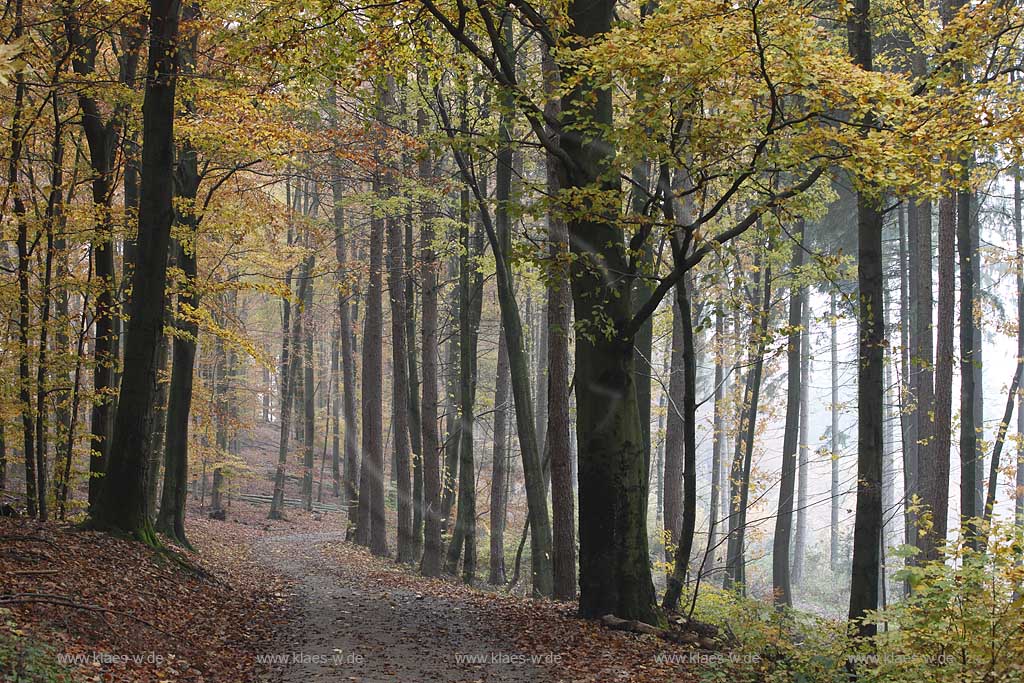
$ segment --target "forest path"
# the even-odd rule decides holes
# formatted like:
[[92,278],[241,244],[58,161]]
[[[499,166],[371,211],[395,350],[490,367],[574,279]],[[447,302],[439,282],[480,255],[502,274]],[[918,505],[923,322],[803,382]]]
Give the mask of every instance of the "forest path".
[[[269,568],[294,582],[301,618],[275,652],[285,683],[318,683],[330,681],[391,682],[473,681],[542,682],[551,679],[549,668],[535,664],[514,651],[490,617],[454,591],[444,597],[437,594],[437,582],[412,576],[396,585],[375,566],[368,571],[367,563],[380,563],[343,543],[343,533],[306,533],[270,537],[260,542],[255,552]],[[340,549],[340,553],[325,553],[327,547]],[[421,582],[423,590],[417,590],[416,581]]]

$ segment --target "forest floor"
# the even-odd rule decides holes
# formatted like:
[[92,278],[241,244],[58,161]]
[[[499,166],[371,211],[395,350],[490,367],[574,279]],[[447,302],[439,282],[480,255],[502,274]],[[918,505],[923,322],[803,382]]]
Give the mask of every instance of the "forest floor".
[[694,673],[682,647],[650,636],[608,630],[599,623],[576,618],[574,605],[467,586],[452,577],[432,579],[344,541],[340,513],[320,515],[288,510],[288,520],[267,522],[264,508],[234,501],[226,521],[213,521],[192,510],[185,524],[197,551],[162,555],[140,544],[65,525],[0,518],[0,681],[63,683],[69,681],[135,681],[209,683],[317,683],[329,681],[401,682],[508,681],[576,681],[691,681]]
[[344,542],[342,533],[302,533],[267,537],[261,544],[267,551],[258,553],[268,567],[291,580],[301,614],[281,639],[278,658],[289,663],[284,670],[284,683],[319,683],[328,681],[403,682],[519,682],[563,681],[605,683],[616,681],[692,681],[692,665],[681,663],[687,650],[653,637],[608,630],[599,623],[576,618],[574,604],[524,598],[467,586],[451,578],[427,579],[387,559],[373,557],[364,549]]

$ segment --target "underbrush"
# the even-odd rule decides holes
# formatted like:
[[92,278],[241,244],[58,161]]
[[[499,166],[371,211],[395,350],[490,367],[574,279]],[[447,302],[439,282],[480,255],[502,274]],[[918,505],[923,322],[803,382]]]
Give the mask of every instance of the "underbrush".
[[[1024,539],[1019,529],[1005,526],[992,528],[987,553],[973,551],[962,538],[946,546],[946,561],[901,567],[893,577],[912,586],[910,596],[868,617],[877,625],[877,636],[860,640],[849,633],[846,621],[820,617],[792,610],[779,610],[769,603],[713,588],[701,588],[693,618],[718,626],[725,635],[727,651],[704,659],[702,665],[693,668],[701,680],[712,682],[825,683],[848,681],[853,670],[858,680],[873,683],[1012,683],[1024,680],[1024,597],[1020,594],[1024,571],[1020,561],[1024,552]],[[900,563],[915,550],[902,547],[893,561]]]
[[17,627],[16,622],[11,619],[9,610],[0,610],[0,674],[2,683],[71,683],[73,679],[70,671],[59,663],[59,654],[56,649],[35,639]]

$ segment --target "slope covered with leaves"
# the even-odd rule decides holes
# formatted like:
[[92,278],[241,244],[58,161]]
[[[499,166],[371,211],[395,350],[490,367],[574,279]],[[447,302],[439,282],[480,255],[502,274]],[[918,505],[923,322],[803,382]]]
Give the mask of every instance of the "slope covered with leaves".
[[[181,559],[155,552],[141,544],[69,527],[0,518],[0,625],[6,645],[0,651],[0,672],[16,681],[46,680],[60,670],[69,671],[74,681],[231,681],[239,683],[258,680],[263,672],[256,661],[287,616],[280,578],[260,568],[251,558],[249,548],[262,529],[240,524],[219,524],[196,518],[190,520],[190,534],[198,552],[182,554]],[[29,670],[46,665],[46,672]]]

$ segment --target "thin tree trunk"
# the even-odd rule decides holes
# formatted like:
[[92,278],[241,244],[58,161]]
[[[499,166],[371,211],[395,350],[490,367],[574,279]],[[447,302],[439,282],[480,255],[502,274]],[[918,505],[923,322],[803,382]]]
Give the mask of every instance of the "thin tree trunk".
[[[663,481],[665,554],[665,562],[671,563],[675,554],[669,549],[680,543],[680,532],[682,525],[682,489],[685,418],[683,409],[686,381],[683,365],[684,343],[684,327],[681,312],[675,302],[672,308],[672,326],[670,371],[665,441],[665,457]],[[666,578],[671,579],[672,570],[667,570]]]
[[390,298],[392,339],[392,359],[393,421],[392,425],[397,484],[397,560],[401,563],[415,562],[415,544],[413,536],[411,474],[410,468],[413,455],[410,449],[410,413],[409,354],[406,321],[408,310],[406,299],[406,285],[402,271],[404,266],[403,223],[396,217],[390,217],[387,224],[388,254],[388,282]]
[[[352,318],[350,305],[344,292],[339,290],[338,298],[339,332],[341,352],[341,387],[343,399],[342,412],[344,423],[344,496],[349,529],[353,528],[357,520],[358,503],[359,445],[356,405],[356,384]],[[335,247],[339,276],[345,275],[347,267],[347,256],[343,201],[344,189],[340,168],[334,166],[332,171],[333,219],[335,231]]]
[[448,573],[456,573],[459,557],[463,555],[463,581],[468,584],[474,583],[477,557],[476,548],[476,500],[474,455],[473,450],[476,348],[476,325],[480,319],[473,315],[476,307],[475,297],[482,296],[482,286],[479,291],[472,280],[470,258],[474,250],[469,238],[470,232],[468,223],[463,221],[460,227],[459,310],[459,421],[458,502],[455,527],[447,555],[445,568]]
[[830,413],[831,418],[830,437],[830,537],[829,554],[831,571],[835,573],[839,571],[839,518],[841,501],[840,486],[839,439],[839,372],[837,322],[838,317],[836,292],[830,292],[830,318],[831,390]]
[[[976,316],[973,320],[972,349],[973,399],[973,417],[976,428],[975,489],[975,517],[982,517],[984,513],[985,487],[985,453],[981,443],[984,439],[985,433],[983,359],[983,340],[982,325],[984,318]],[[971,259],[972,279],[975,292],[971,303],[973,314],[974,302],[978,300],[982,292],[980,239],[981,223],[977,215],[976,195],[972,192],[968,192],[966,201],[969,208],[969,217],[971,241]]]
[[952,197],[945,197],[940,200],[939,215],[937,348],[935,363],[934,447],[928,460],[920,459],[919,484],[922,501],[930,513],[932,523],[928,532],[919,534],[920,560],[925,561],[939,558],[938,545],[946,539],[947,526],[951,433],[953,364],[954,357],[955,289],[955,234],[956,230],[955,203]]
[[[382,364],[382,271],[384,232],[383,219],[375,216],[370,220],[370,253],[362,347],[362,454],[357,521],[355,539],[357,543],[368,546],[375,555],[383,556],[388,554],[385,520],[382,402],[383,371]],[[374,180],[374,191],[378,195],[381,190],[379,178]]]
[[[961,524],[966,525],[969,536],[976,536],[978,532],[977,525],[970,521],[977,517],[980,501],[978,494],[978,462],[983,460],[978,447],[978,428],[980,423],[976,420],[976,384],[977,377],[975,364],[981,360],[975,353],[974,291],[975,285],[975,269],[973,261],[976,257],[973,245],[973,234],[971,216],[971,191],[962,190],[956,193],[957,209],[956,225],[960,280],[959,317],[960,321],[960,453],[961,465],[960,514]],[[963,162],[961,174],[969,173],[969,162]]]
[[[15,97],[12,114],[10,154],[8,165],[7,181],[11,190],[14,215],[17,226],[17,240],[18,319],[19,399],[21,407],[27,512],[31,516],[36,516],[38,503],[34,448],[34,426],[32,417],[31,386],[31,362],[29,341],[30,315],[29,282],[30,256],[28,244],[28,225],[20,181],[20,167],[25,133],[21,120],[24,113],[24,103],[27,91],[24,70],[19,68],[15,73]],[[14,29],[12,35],[12,41],[21,40],[24,31],[23,0],[16,0],[14,8]]]
[[170,340],[164,334],[160,341],[160,347],[158,357],[158,369],[159,380],[154,409],[155,413],[154,422],[154,444],[151,454],[151,459],[147,476],[147,514],[155,523],[161,480],[161,469],[165,455],[165,451],[167,416],[167,407],[169,392],[169,382],[166,375],[170,352]]
[[549,352],[549,330],[544,320],[546,312],[550,305],[550,286],[544,292],[544,307],[538,305],[538,320],[535,349],[535,371],[534,394],[537,398],[537,404],[535,413],[538,448],[542,454],[546,453],[546,444],[548,421],[548,395],[549,391],[548,376]]
[[[874,198],[862,190],[857,197],[858,231],[859,346],[858,363],[858,443],[857,488],[849,616],[861,636],[874,636],[876,625],[865,619],[867,612],[879,608],[879,576],[882,526],[881,484],[884,447],[883,434],[884,400],[885,326],[883,316],[883,292],[884,288],[882,238],[883,216]],[[869,18],[870,0],[855,0],[847,21],[850,54],[854,62],[866,71],[872,71],[872,39]],[[875,116],[869,113],[864,118],[864,129],[868,131],[875,123]]]
[[405,280],[405,310],[404,331],[407,347],[408,383],[407,400],[409,408],[409,422],[408,426],[411,446],[412,470],[412,546],[410,562],[416,562],[421,556],[423,541],[423,520],[424,516],[423,495],[423,451],[420,400],[420,382],[418,376],[416,333],[415,286],[415,247],[411,206],[405,219],[404,250]]
[[[270,519],[282,519],[284,515],[284,503],[287,463],[292,424],[293,395],[295,391],[299,353],[298,342],[300,338],[301,320],[297,309],[292,320],[292,307],[290,299],[286,297],[283,301],[282,318],[282,344],[279,388],[279,436],[278,459],[271,505],[269,515]],[[306,279],[300,264],[298,280],[298,300],[303,301]],[[285,285],[290,289],[292,285],[292,272],[290,268],[285,277]],[[288,244],[292,244],[292,228],[289,224]],[[290,211],[294,212],[295,208],[289,196]],[[295,194],[299,193],[296,185]]]
[[800,395],[799,442],[797,472],[798,476],[797,493],[796,529],[794,541],[792,572],[792,583],[796,586],[802,584],[807,540],[808,509],[809,451],[809,419],[810,369],[812,361],[810,353],[810,324],[812,318],[809,299],[805,291],[802,316],[801,355],[800,381],[801,389]]
[[[440,448],[438,429],[438,279],[437,272],[438,262],[433,246],[435,234],[434,223],[434,207],[428,200],[421,205],[423,216],[419,247],[421,252],[420,277],[422,293],[421,341],[423,376],[421,410],[421,427],[423,443],[424,513],[424,537],[420,571],[427,576],[438,576],[441,570],[441,487],[439,461]],[[425,154],[421,159],[418,171],[421,180],[425,182],[431,177],[430,156]],[[426,110],[420,109],[417,114],[418,126],[426,130]]]
[[988,529],[986,527],[991,520],[994,509],[999,472],[1000,457],[1011,418],[1021,379],[1021,374],[1024,369],[1024,364],[1018,359],[1017,367],[1008,392],[1003,417],[999,425],[993,451],[987,491],[982,519],[981,533],[973,545],[976,550],[981,550],[986,546]]
[[304,409],[303,468],[302,490],[304,507],[307,512],[312,511],[315,458],[315,395],[314,368],[315,364],[312,322],[312,314],[314,281],[312,277],[315,261],[315,257],[311,254],[308,258],[304,270],[308,282],[305,287],[300,315],[302,319],[304,350],[302,361],[303,365],[303,405]]
[[[479,185],[469,182],[472,177],[466,159],[459,150],[453,150],[463,178],[475,191],[486,233],[495,257],[500,310],[506,333],[516,420],[524,471],[530,520],[531,546],[531,566],[534,594],[550,595],[553,590],[551,560],[552,550],[551,527],[547,509],[547,493],[544,481],[543,466],[536,439],[533,405],[530,395],[529,364],[525,350],[523,329],[515,297],[508,258],[511,248],[511,225],[493,225]],[[439,106],[438,110],[449,136],[454,134],[448,115],[443,106]],[[651,599],[647,604],[648,610],[653,604],[653,585],[650,585]],[[644,550],[644,566],[649,576]],[[627,595],[636,587],[625,589]],[[646,536],[642,541],[646,548]],[[628,524],[633,520],[622,520]]]
[[799,281],[802,276],[804,223],[801,219],[797,226],[790,265],[790,275],[795,283],[790,287],[789,297],[787,357],[787,397],[778,506],[772,553],[772,573],[773,597],[776,605],[791,607],[793,603],[790,564],[790,555],[793,526],[793,502],[796,485],[800,427],[799,423],[802,391],[801,376],[801,339],[804,333],[801,328],[804,290]]
[[677,312],[681,320],[682,340],[682,370],[684,381],[682,406],[683,424],[683,500],[682,521],[675,554],[673,574],[669,580],[663,605],[667,609],[675,609],[688,572],[696,523],[696,354],[694,340],[690,282],[688,277],[676,285]]
[[[757,282],[757,295],[754,300],[760,305],[757,317],[751,324],[751,342],[752,368],[748,372],[744,389],[742,409],[746,412],[741,421],[732,467],[733,489],[733,509],[730,515],[730,532],[724,581],[723,585],[727,590],[739,586],[745,591],[746,577],[745,531],[754,443],[763,370],[764,353],[770,319],[771,285],[771,267],[770,262],[755,275]],[[767,249],[771,252],[771,243]]]
[[490,525],[489,570],[488,583],[492,585],[502,585],[506,582],[504,540],[507,517],[507,490],[509,475],[507,468],[507,450],[508,414],[510,395],[509,360],[503,327],[499,339],[497,370],[495,385],[491,488],[490,489]]
[[0,491],[4,490],[6,487],[7,454],[5,436],[5,424],[0,420]]
[[[569,334],[572,328],[571,311],[571,293],[565,277],[552,278],[548,291],[546,330],[548,376],[547,405],[546,454],[550,462],[553,523],[553,598],[571,601],[576,597],[576,551],[573,474],[571,443]],[[549,215],[549,257],[552,263],[564,263],[567,256],[568,237],[564,221]],[[549,192],[557,178],[549,178]]]
[[[221,464],[228,450],[228,435],[227,430],[229,417],[228,413],[230,402],[228,386],[228,379],[230,372],[227,354],[222,336],[217,335],[214,344],[214,359],[210,384],[213,392],[210,399],[215,427],[215,450],[211,493],[210,518],[216,518],[223,513],[223,474]],[[222,306],[226,301],[224,296],[221,301]],[[222,320],[218,323],[223,324]]]
[[339,324],[335,329],[331,341],[330,364],[330,378],[331,390],[328,400],[330,406],[332,467],[333,497],[340,498],[342,491],[341,450],[341,418],[340,401],[342,393],[340,386],[341,377],[340,364],[340,345],[343,332]]
[[44,262],[43,295],[42,309],[40,315],[39,347],[36,378],[35,437],[35,455],[36,459],[35,470],[37,481],[36,489],[38,497],[38,518],[42,521],[48,520],[48,494],[46,452],[47,448],[46,431],[46,389],[48,338],[50,319],[50,310],[53,263],[53,226],[51,221],[47,221]]
[[[1018,359],[1024,358],[1024,264],[1019,260],[1024,252],[1024,199],[1021,186],[1021,170],[1019,166],[1013,166],[1013,222],[1018,260],[1016,267],[1017,315],[1018,328],[1017,343],[1017,353]],[[1019,440],[1017,445],[1015,482],[1017,491],[1024,491],[1024,440]],[[1024,392],[1017,397],[1017,423],[1016,428],[1018,435],[1024,435]],[[1015,525],[1024,527],[1024,496],[1018,495],[1015,499]]]
[[[443,485],[441,503],[441,529],[447,533],[450,526],[452,508],[455,502],[457,469],[459,460],[458,450],[461,444],[461,439],[458,430],[462,427],[457,415],[461,401],[458,378],[460,354],[460,339],[458,334],[449,332],[446,348],[445,378],[445,413],[446,433],[443,445]],[[461,318],[461,298],[457,296],[451,301],[449,320],[456,322]],[[463,190],[460,199],[460,210],[463,222],[468,222],[468,190]],[[448,262],[448,280],[455,279],[457,272],[454,258]]]

